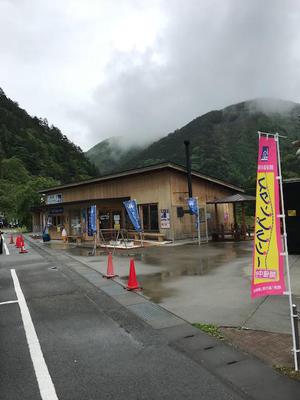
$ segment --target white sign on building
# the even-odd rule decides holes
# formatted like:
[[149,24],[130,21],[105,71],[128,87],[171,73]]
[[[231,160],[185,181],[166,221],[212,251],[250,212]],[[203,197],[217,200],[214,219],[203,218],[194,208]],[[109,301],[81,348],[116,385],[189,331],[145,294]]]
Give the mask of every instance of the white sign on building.
[[63,199],[63,197],[61,193],[59,194],[55,194],[47,195],[46,203],[47,205],[51,204],[55,204],[62,203]]
[[168,209],[161,209],[160,212],[160,223],[161,229],[169,229],[170,227],[170,214]]

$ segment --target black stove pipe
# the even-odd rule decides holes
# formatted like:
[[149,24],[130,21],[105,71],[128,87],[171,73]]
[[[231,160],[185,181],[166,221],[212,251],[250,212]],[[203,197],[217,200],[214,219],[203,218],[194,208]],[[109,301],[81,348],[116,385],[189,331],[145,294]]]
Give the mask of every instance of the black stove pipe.
[[193,197],[192,194],[192,186],[191,169],[190,150],[190,142],[187,140],[184,141],[186,156],[186,165],[187,173],[188,189],[189,197]]

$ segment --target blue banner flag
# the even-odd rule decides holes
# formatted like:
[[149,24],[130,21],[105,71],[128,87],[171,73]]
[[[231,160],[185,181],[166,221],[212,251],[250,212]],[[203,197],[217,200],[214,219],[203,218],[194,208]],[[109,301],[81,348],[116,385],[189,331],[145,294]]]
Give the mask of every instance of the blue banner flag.
[[198,206],[197,202],[198,204],[197,198],[191,197],[192,198],[188,198],[188,206],[191,214],[196,215],[198,215]]
[[129,201],[124,201],[123,203],[125,207],[129,217],[134,227],[134,228],[137,232],[141,232],[140,218],[139,217],[136,200],[127,200]]
[[94,205],[89,208],[88,209],[88,236],[93,236],[96,232],[97,231],[96,226],[96,205]]

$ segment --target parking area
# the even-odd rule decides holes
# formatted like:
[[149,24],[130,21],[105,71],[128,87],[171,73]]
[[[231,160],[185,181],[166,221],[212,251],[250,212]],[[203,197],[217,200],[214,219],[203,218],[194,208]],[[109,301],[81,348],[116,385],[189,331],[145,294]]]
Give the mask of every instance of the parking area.
[[[50,400],[62,399],[66,400],[139,398],[192,399],[238,399],[246,397],[210,372],[167,344],[165,334],[156,333],[151,326],[139,319],[133,311],[123,306],[106,293],[112,294],[112,284],[125,291],[115,283],[106,281],[98,274],[61,252],[45,252],[35,247],[29,247],[29,253],[20,254],[14,245],[8,245],[11,254],[1,254],[0,262],[0,399],[29,400],[37,399]],[[176,332],[183,328],[183,333],[179,332],[180,336],[187,335],[181,320],[179,325],[175,322]],[[130,307],[138,308],[140,302],[132,299],[132,293],[126,292],[133,303]],[[212,340],[204,336],[197,335],[204,340]],[[150,303],[147,310],[152,309]],[[241,359],[247,361],[244,355]]]
[[[252,300],[250,296],[250,289],[252,254],[252,241],[238,242],[209,243],[199,247],[193,244],[178,246],[158,246],[114,253],[114,265],[120,282],[125,284],[128,278],[130,256],[134,258],[138,279],[143,288],[143,294],[163,307],[190,322],[211,323],[220,326],[244,327],[251,329],[283,333],[290,333],[290,326],[288,300],[285,296],[273,296]],[[97,252],[97,256],[88,256],[90,250],[72,245],[63,245],[59,242],[54,242],[47,245],[64,251],[86,263],[92,268],[102,273],[106,272],[107,256],[104,249]],[[300,307],[300,256],[290,256],[292,287],[295,303]]]

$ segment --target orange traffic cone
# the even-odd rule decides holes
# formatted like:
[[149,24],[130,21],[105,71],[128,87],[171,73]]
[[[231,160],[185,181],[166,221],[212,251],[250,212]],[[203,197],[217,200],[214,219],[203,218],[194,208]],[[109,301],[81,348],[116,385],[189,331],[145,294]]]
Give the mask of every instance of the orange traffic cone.
[[20,241],[20,249],[19,254],[29,253],[27,252],[29,251],[24,248],[25,245],[23,236],[21,234]]
[[16,239],[16,244],[15,244],[17,248],[20,248],[20,235],[18,235]]
[[10,240],[9,244],[14,244],[13,234],[11,234]]
[[114,267],[113,263],[112,254],[110,251],[108,255],[107,269],[107,273],[102,276],[108,279],[113,278],[117,276],[114,271]]
[[136,277],[136,273],[135,268],[134,259],[131,259],[130,262],[130,268],[129,277],[126,289],[129,290],[141,290],[142,288],[140,287]]

